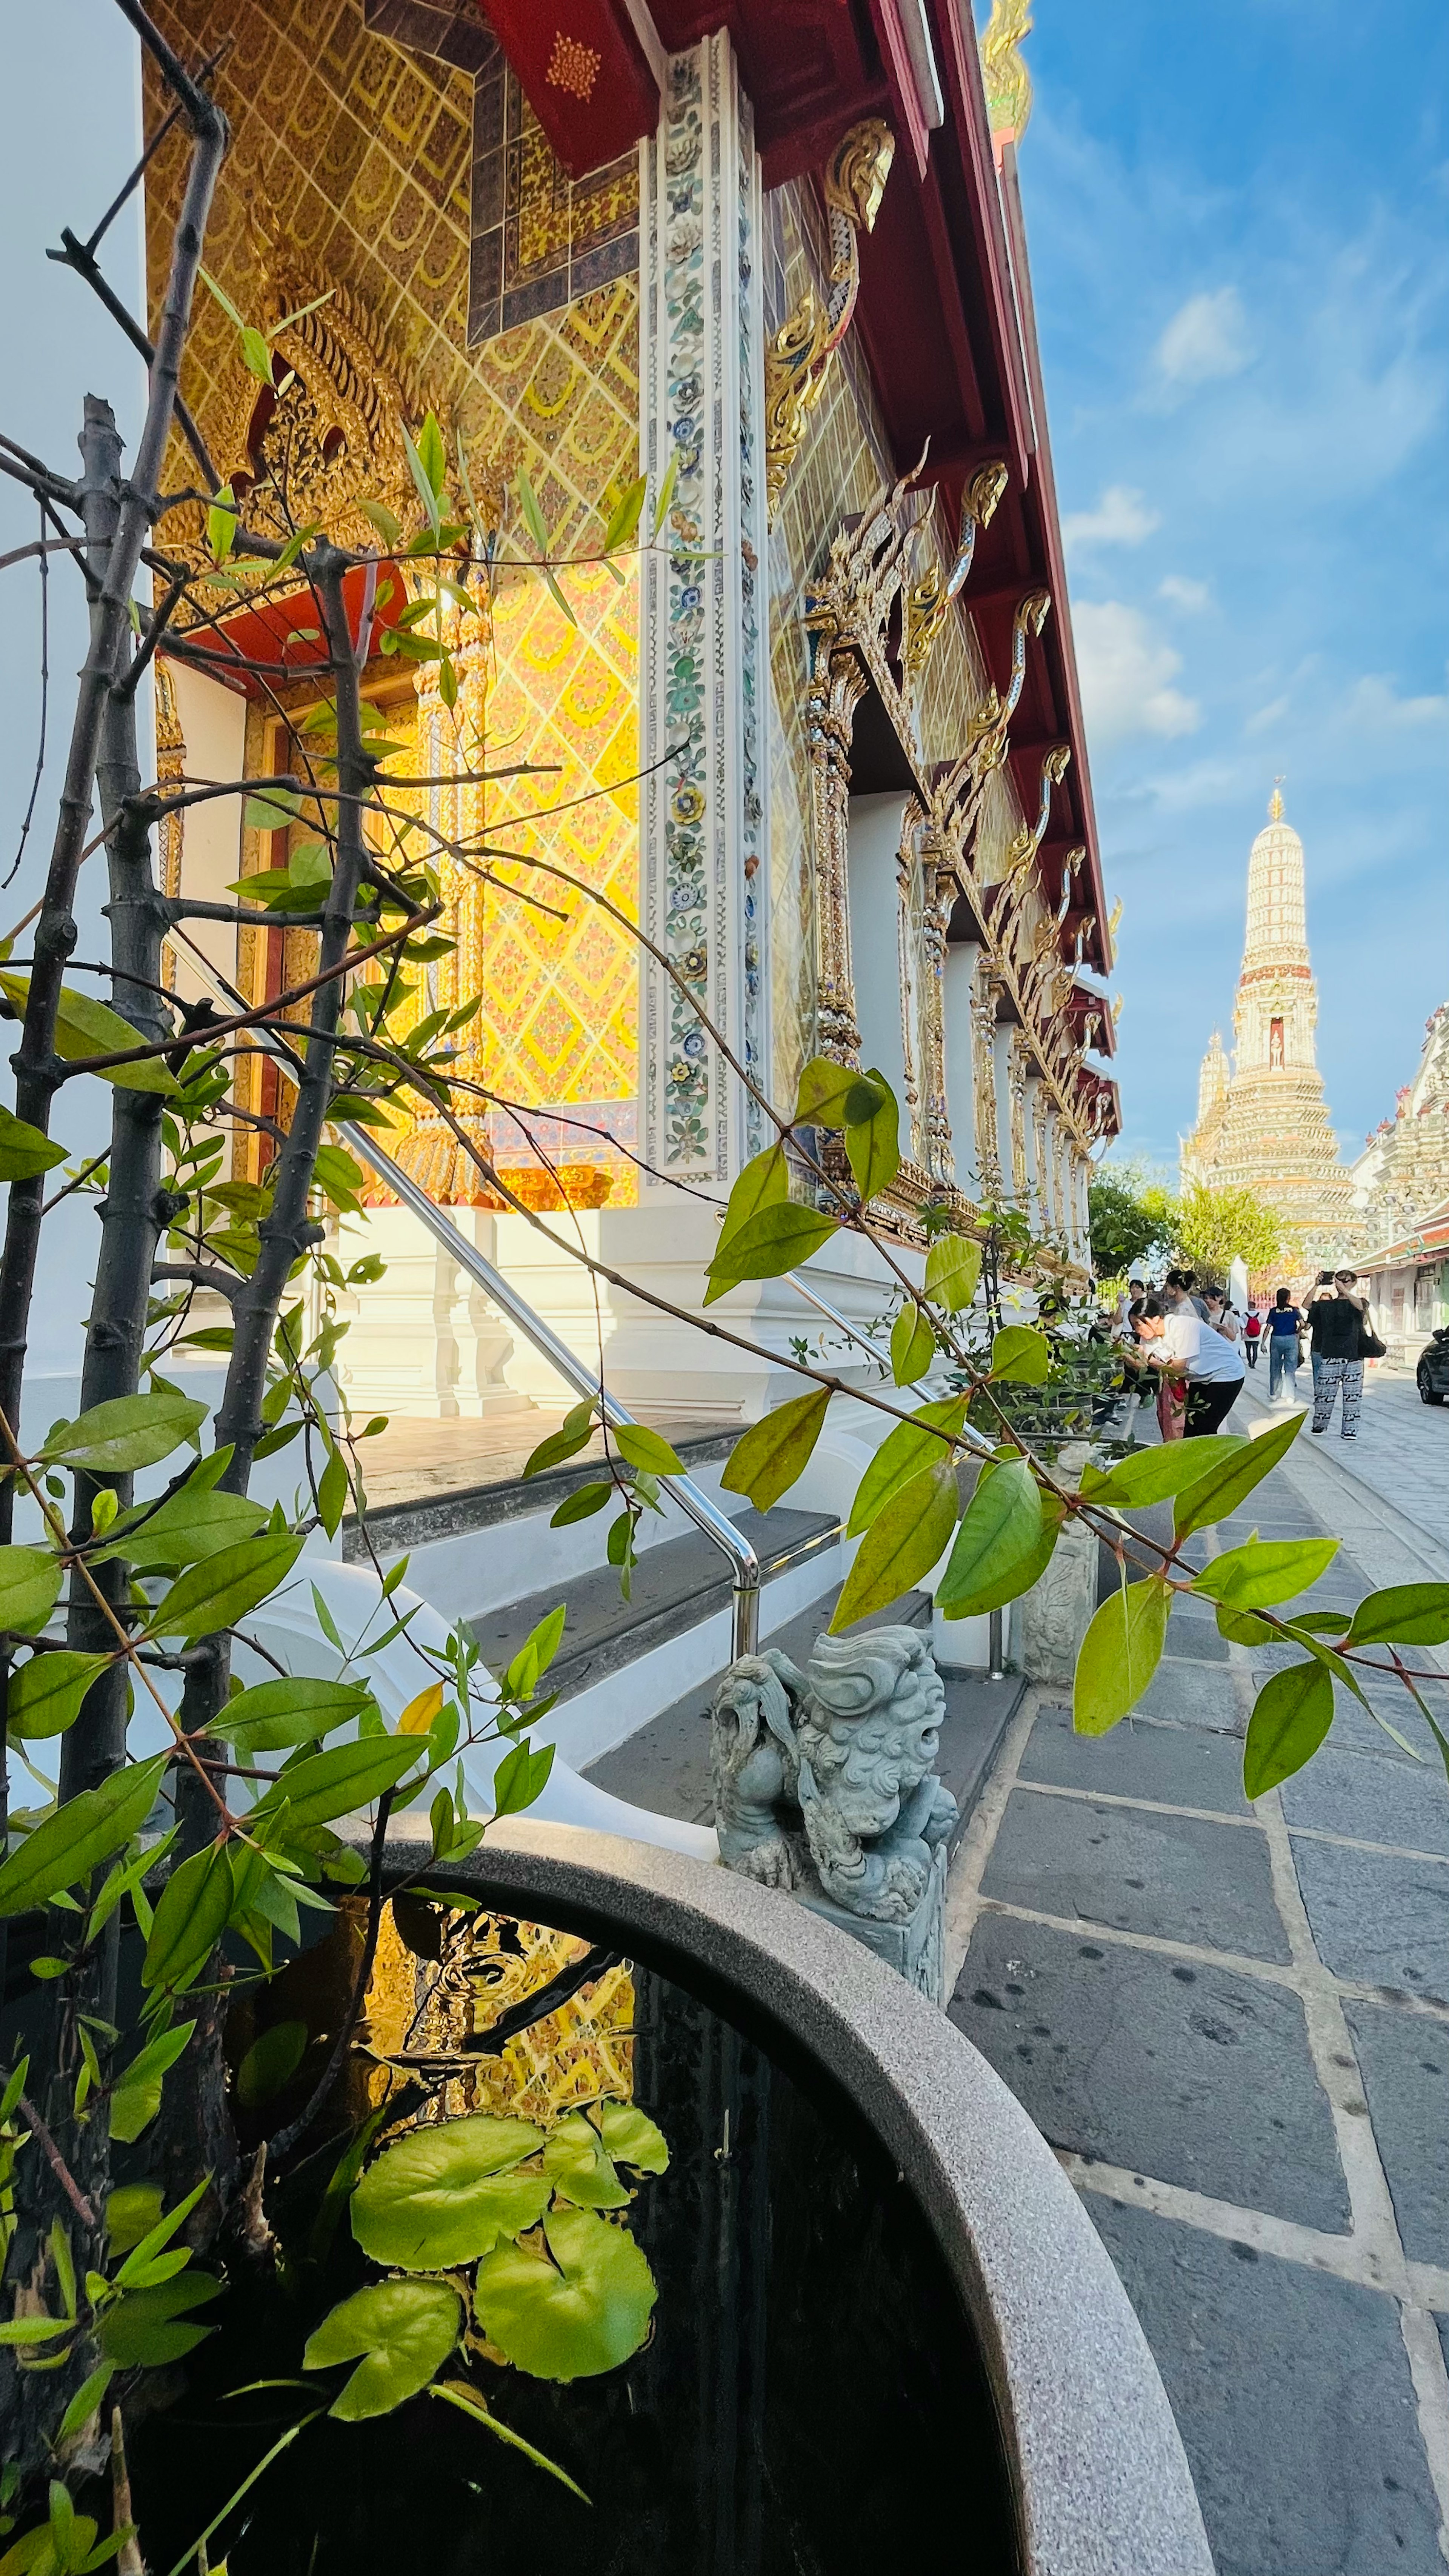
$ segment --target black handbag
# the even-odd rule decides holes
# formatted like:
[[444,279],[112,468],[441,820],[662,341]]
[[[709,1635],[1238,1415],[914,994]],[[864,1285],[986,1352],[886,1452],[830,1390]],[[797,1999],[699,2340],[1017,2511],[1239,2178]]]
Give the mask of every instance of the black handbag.
[[1366,1310],[1360,1320],[1358,1355],[1360,1360],[1381,1359],[1387,1355],[1386,1346],[1374,1330]]

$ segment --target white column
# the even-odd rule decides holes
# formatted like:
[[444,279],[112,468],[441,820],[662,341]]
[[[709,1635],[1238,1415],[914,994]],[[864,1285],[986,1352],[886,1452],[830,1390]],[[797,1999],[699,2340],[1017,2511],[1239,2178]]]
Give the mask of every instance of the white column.
[[908,798],[899,792],[850,797],[848,813],[848,875],[851,945],[857,1024],[860,1033],[862,1066],[879,1070],[887,1078],[902,1106],[902,1151],[909,1150],[909,1129],[905,1111],[905,1055],[902,1014],[902,974],[898,862]]
[[993,1038],[993,1062],[998,1154],[1001,1182],[1001,1204],[1009,1208],[1019,1205],[1014,1167],[1011,1091],[1011,1049],[1015,1031],[1012,1023],[997,1021]]
[[1028,1071],[1024,1083],[1024,1131],[1027,1177],[1027,1212],[1035,1234],[1042,1235],[1048,1230],[1046,1175],[1038,1158],[1037,1100],[1041,1087],[1041,1076]]
[[[756,1079],[769,1083],[767,757],[760,717],[768,686],[762,402],[763,346],[760,172],[751,113],[726,32],[669,59],[658,131],[641,146],[641,445],[651,513],[672,459],[678,464],[667,528],[679,552],[645,551],[642,592],[641,921]],[[641,1121],[645,1159],[661,1174],[726,1182],[763,1139],[761,1115],[700,1029],[688,1000],[647,956],[641,962]]]
[[945,1081],[956,1187],[974,1199],[982,1195],[976,1134],[974,1035],[972,1019],[973,992],[980,951],[979,942],[959,942],[947,947],[943,973],[943,1010]]

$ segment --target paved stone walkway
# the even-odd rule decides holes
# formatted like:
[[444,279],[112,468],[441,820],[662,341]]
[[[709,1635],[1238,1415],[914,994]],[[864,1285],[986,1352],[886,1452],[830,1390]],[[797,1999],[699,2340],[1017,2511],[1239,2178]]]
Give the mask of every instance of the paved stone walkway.
[[[1341,1443],[1337,1415],[1329,1431],[1314,1441],[1382,1498],[1408,1514],[1421,1532],[1449,1552],[1449,1406],[1427,1407],[1419,1397],[1413,1373],[1384,1365],[1366,1368],[1360,1432],[1352,1444]],[[1266,1390],[1266,1363],[1247,1381],[1250,1401],[1261,1402]],[[1309,1373],[1306,1367],[1297,1374],[1300,1400],[1309,1393]]]
[[[950,1880],[951,2013],[1022,2099],[1078,2186],[1136,2305],[1176,2410],[1221,2576],[1443,2576],[1449,2528],[1449,1787],[1437,1762],[1416,1764],[1343,1695],[1330,1741],[1307,1771],[1249,1807],[1241,1790],[1241,1741],[1256,1687],[1276,1657],[1226,1645],[1211,1618],[1174,1613],[1165,1660],[1137,1716],[1100,1743],[1078,1739],[1052,1694],[1030,1693],[1012,1723]],[[1194,1544],[1211,1553],[1247,1537],[1338,1533],[1346,1543],[1316,1592],[1323,1604],[1350,1604],[1381,1583],[1449,1576],[1449,1552],[1398,1508],[1418,1471],[1411,1459],[1386,1500],[1307,1434],[1242,1515]],[[1429,1434],[1449,1431],[1408,1389]],[[1449,1726],[1449,1693],[1435,1690],[1436,1714]]]

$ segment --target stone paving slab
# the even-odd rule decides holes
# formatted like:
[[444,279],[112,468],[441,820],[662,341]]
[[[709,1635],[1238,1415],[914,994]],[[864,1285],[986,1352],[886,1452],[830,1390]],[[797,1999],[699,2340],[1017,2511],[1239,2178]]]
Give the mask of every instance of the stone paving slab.
[[1242,1734],[1246,1719],[1232,1672],[1208,1665],[1180,1660],[1161,1665],[1138,1705],[1144,1715],[1170,1719],[1182,1725],[1211,1728],[1227,1734]]
[[1441,1864],[1319,1843],[1306,1837],[1294,1840],[1294,1861],[1316,1947],[1325,1964],[1338,1976],[1435,2000],[1449,2009],[1449,1888]]
[[[1281,1785],[1282,1806],[1291,1828],[1307,1827],[1402,1849],[1449,1856],[1449,1789],[1442,1768],[1416,1765],[1395,1754],[1395,1748],[1375,1729],[1390,1759],[1378,1759],[1367,1753],[1336,1749],[1332,1739],[1303,1771]],[[1443,1874],[1444,1903],[1449,1908],[1449,1872]]]
[[1228,1640],[1219,1633],[1214,1620],[1192,1615],[1176,1605],[1169,1621],[1165,1653],[1168,1659],[1187,1657],[1198,1660],[1226,1663],[1229,1655]]
[[[1449,2013],[1426,1999],[1449,1988],[1449,1861],[1435,1857],[1449,1797],[1428,1731],[1402,1691],[1372,1683],[1371,1698],[1431,1759],[1415,1763],[1342,1691],[1329,1748],[1296,1780],[1244,1810],[1238,1739],[1255,1692],[1277,1658],[1190,1649],[1216,1632],[1173,1617],[1173,1648],[1136,1719],[1098,1741],[1076,1739],[1056,1698],[1028,1699],[1014,1722],[947,1890],[952,2009],[1065,2159],[1134,2297],[1180,2419],[1220,2576],[1441,2576],[1449,2556]],[[1422,1429],[1397,1415],[1403,1453],[1383,1496],[1363,1473],[1367,1448],[1301,1440],[1235,1520],[1188,1543],[1195,1564],[1246,1538],[1334,1533],[1345,1541],[1317,1596],[1346,1608],[1367,1586],[1449,1578],[1449,1416],[1434,1418],[1435,1459],[1421,1472]],[[1223,1901],[1204,1886],[1204,1861],[1234,1840],[1258,1851],[1293,1965],[1221,1955],[1211,1943],[1120,1925]],[[1052,1922],[1030,1888],[1074,1909],[1072,1921]],[[1229,1427],[1251,1428],[1262,1406],[1250,1396]],[[1207,1839],[1161,1832],[1207,1817]],[[1416,1660],[1449,1667],[1449,1649]]]
[[1371,2118],[1382,2146],[1385,2169],[1406,2254],[1410,2259],[1449,2268],[1449,2191],[1446,2187],[1446,2166],[1449,2162],[1449,2027],[1421,2016],[1356,2001],[1346,2007]]
[[983,1912],[949,2007],[950,2016],[987,2055],[1053,2145],[1328,2231],[1346,2228],[1350,2214],[1327,2104],[1317,2084],[1300,1999],[1282,1986],[1007,1916]]
[[1375,2292],[1150,2214],[1088,2195],[1086,2205],[1111,2253],[1155,2350],[1187,2450],[1220,2576],[1443,2576],[1436,2501],[1417,2420],[1414,2388],[1394,2304]]
[[1242,1787],[1242,1750],[1235,1738],[1140,1717],[1124,1721],[1103,1740],[1077,1736],[1066,1711],[1042,1707],[1020,1766],[1021,1779],[1229,1814],[1250,1812]]
[[1274,1899],[1267,1846],[1262,1834],[1222,1823],[1130,1807],[1054,1798],[1021,1786],[1012,1794],[995,1840],[982,1887],[985,1897],[1062,1918],[1096,1923],[1288,1964],[1292,1953]]

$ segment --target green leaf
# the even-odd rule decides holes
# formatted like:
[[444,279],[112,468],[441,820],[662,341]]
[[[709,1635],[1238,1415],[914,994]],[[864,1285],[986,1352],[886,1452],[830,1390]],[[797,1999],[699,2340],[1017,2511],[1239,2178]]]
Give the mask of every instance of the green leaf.
[[1033,1385],[1045,1384],[1049,1373],[1051,1352],[1046,1336],[1032,1327],[1012,1324],[994,1334],[991,1357],[991,1376],[994,1381],[1008,1380]]
[[295,790],[274,788],[250,796],[244,805],[243,820],[247,828],[262,831],[273,831],[287,827],[301,815],[302,799]]
[[45,1551],[26,1547],[0,1547],[0,1627],[27,1633],[42,1629],[59,1594],[64,1571],[59,1558]]
[[257,2109],[281,2092],[296,2073],[308,2046],[308,2025],[302,2020],[284,2020],[263,2031],[243,2056],[236,2075],[236,2095],[246,2109]]
[[149,1815],[170,1756],[164,1752],[143,1763],[115,1771],[95,1789],[78,1793],[33,1831],[0,1867],[0,1917],[45,1905],[59,1891],[78,1884],[91,1870],[125,1845]]
[[496,1768],[493,1787],[494,1811],[496,1818],[523,1811],[537,1799],[546,1783],[552,1766],[554,1749],[551,1744],[533,1752],[527,1743],[520,1742],[507,1752]]
[[900,1167],[898,1103],[884,1076],[874,1069],[845,1096],[847,1155],[863,1207],[867,1206],[889,1186]]
[[926,1256],[924,1294],[949,1312],[964,1310],[972,1304],[980,1278],[982,1253],[978,1243],[956,1234],[948,1233],[937,1236],[931,1243]]
[[1220,1603],[1216,1614],[1219,1633],[1232,1642],[1250,1646],[1258,1646],[1280,1642],[1278,1632],[1270,1623],[1250,1613],[1242,1613]]
[[1241,1611],[1271,1606],[1312,1585],[1324,1573],[1341,1546],[1337,1539],[1264,1542],[1255,1537],[1218,1557],[1194,1577],[1192,1590]]
[[[170,2210],[164,2213],[121,2266],[115,2277],[118,2285],[125,2289],[138,2281],[181,2227],[210,2187],[210,2174],[204,2174],[197,2184]],[[189,2252],[182,2248],[183,2260],[189,2260]]]
[[1329,1671],[1315,1660],[1274,1672],[1259,1692],[1250,1718],[1244,1750],[1244,1788],[1247,1798],[1254,1800],[1303,1767],[1320,1746],[1329,1730],[1334,1712],[1333,1682]]
[[898,1599],[935,1565],[950,1543],[960,1507],[955,1463],[946,1460],[916,1475],[895,1493],[874,1519],[861,1542],[829,1625],[832,1634]]
[[391,2281],[365,2287],[337,2306],[310,2337],[303,2355],[303,2370],[325,2369],[360,2357],[360,2364],[328,2411],[338,2421],[358,2421],[390,2412],[425,2387],[459,2342],[464,2311],[457,2292],[445,2282]]
[[707,1306],[741,1280],[776,1277],[807,1259],[838,1231],[835,1217],[787,1200],[762,1207],[717,1247],[707,1275],[709,1282],[703,1302]]
[[605,2149],[614,2161],[639,2171],[662,2175],[669,2167],[669,2148],[663,2134],[654,2121],[632,2103],[607,2099],[597,2106],[595,2113]]
[[437,495],[424,462],[404,423],[398,424],[411,476],[423,506],[435,541],[441,541],[442,518]]
[[858,1070],[824,1057],[817,1057],[805,1064],[799,1079],[793,1124],[810,1124],[842,1129],[846,1123],[845,1100],[861,1079]]
[[1417,1583],[1384,1588],[1369,1595],[1356,1609],[1348,1635],[1348,1644],[1394,1643],[1431,1645],[1449,1641],[1449,1583]]
[[541,554],[546,555],[549,547],[548,531],[541,509],[526,471],[520,467],[517,477],[517,489],[522,513],[527,530]]
[[611,554],[629,544],[637,530],[647,490],[647,476],[641,475],[628,485],[617,501],[607,523],[603,540],[603,552]]
[[211,294],[239,333],[247,327],[239,310],[214,278],[202,267],[198,272]]
[[208,1732],[232,1743],[241,1758],[313,1740],[356,1717],[372,1700],[366,1686],[299,1676],[274,1679],[243,1691],[209,1724]]
[[484,2332],[516,2366],[532,2376],[561,2382],[603,2373],[625,2362],[643,2343],[657,2293],[644,2253],[624,2230],[583,2208],[560,2208],[543,2222],[551,2262],[519,2245],[499,2247],[478,2267],[474,2308]]
[[148,1634],[158,1637],[179,1636],[188,1642],[233,1625],[277,1589],[295,1563],[305,1543],[302,1536],[288,1531],[267,1531],[221,1551],[185,1572],[171,1587],[148,1620]]
[[322,1527],[329,1538],[336,1535],[350,1496],[350,1483],[346,1463],[335,1447],[330,1453],[318,1483],[318,1512]]
[[60,1424],[51,1432],[38,1455],[45,1463],[83,1468],[95,1474],[117,1475],[158,1463],[193,1436],[207,1416],[205,1401],[157,1391],[116,1399],[93,1407],[76,1420]]
[[433,495],[440,503],[445,494],[447,481],[447,459],[443,438],[435,415],[430,409],[426,414],[417,443],[417,452]]
[[101,2316],[97,2336],[104,2354],[118,2367],[159,2367],[181,2359],[204,2340],[211,2329],[177,2322],[221,2295],[225,2284],[211,2275],[193,2271],[153,2287],[130,2290]]
[[936,1605],[946,1618],[975,1616],[1017,1597],[1037,1577],[1029,1571],[1040,1555],[1045,1535],[1042,1492],[1024,1459],[984,1467],[962,1521],[949,1562],[936,1592]]
[[243,326],[240,337],[241,356],[248,370],[263,385],[270,389],[274,387],[273,361],[272,352],[264,334],[252,326]]
[[746,1495],[757,1510],[766,1511],[798,1480],[810,1458],[824,1424],[831,1391],[823,1387],[786,1402],[749,1427],[736,1442],[720,1480],[725,1490]]
[[892,1326],[890,1345],[893,1380],[898,1387],[911,1387],[927,1374],[937,1355],[935,1335],[929,1320],[920,1306],[911,1301],[903,1305]]
[[323,1145],[317,1152],[314,1168],[316,1183],[339,1209],[353,1214],[362,1208],[365,1177],[360,1165],[352,1155],[342,1147]]
[[1118,1589],[1098,1608],[1088,1628],[1077,1661],[1073,1690],[1073,1725],[1078,1734],[1099,1735],[1106,1733],[1138,1703],[1152,1678],[1162,1655],[1173,1594],[1165,1579],[1156,1575]]
[[564,1421],[533,1450],[525,1464],[523,1472],[525,1479],[547,1471],[571,1458],[587,1447],[594,1434],[594,1405],[590,1404],[577,1406]]
[[92,1565],[123,1557],[139,1573],[173,1572],[219,1553],[256,1534],[268,1518],[264,1507],[246,1497],[225,1492],[197,1491],[190,1483],[143,1518],[128,1512],[106,1533],[112,1544],[90,1555]]
[[77,2391],[65,2411],[55,2437],[55,2445],[58,2450],[82,2429],[97,2409],[108,2387],[117,2365],[109,2359],[92,2372]]
[[[63,987],[57,1015],[54,1042],[55,1054],[68,1063],[133,1049],[144,1042],[133,1025],[112,1009],[87,995]],[[109,1068],[101,1077],[116,1087],[175,1095],[180,1087],[159,1056]],[[0,973],[0,987],[23,1022],[28,1004],[29,977]]]
[[968,1398],[956,1396],[923,1405],[909,1418],[892,1429],[864,1473],[854,1499],[847,1524],[847,1536],[855,1536],[866,1530],[895,1494],[927,1468],[944,1462],[955,1454],[938,1433],[959,1433],[965,1423]]
[[746,1221],[764,1207],[787,1201],[789,1185],[789,1167],[783,1144],[777,1143],[756,1156],[743,1167],[730,1191],[715,1249],[715,1259],[724,1246]]
[[29,1123],[15,1117],[10,1110],[0,1105],[0,1181],[13,1181],[35,1177],[65,1161],[68,1149]]
[[252,1812],[254,1821],[272,1813],[285,1801],[288,1809],[288,1830],[328,1823],[356,1809],[366,1808],[385,1792],[397,1787],[409,1769],[426,1757],[426,1739],[370,1736],[290,1763]]
[[549,1525],[554,1529],[592,1516],[607,1505],[616,1490],[610,1482],[594,1482],[579,1488],[562,1502],[551,1516]]
[[[173,2025],[142,2048],[116,2081],[109,2104],[109,2127],[111,2139],[126,2144],[133,2143],[159,2111],[164,2076],[183,2052],[195,2027],[194,2021]],[[112,2251],[121,2251],[112,2234]],[[158,2206],[150,2223],[160,2216]],[[108,2229],[110,2225],[110,2205],[108,2201]]]
[[[1296,1414],[1239,1448],[1235,1444],[1230,1455],[1222,1460],[1213,1458],[1204,1477],[1179,1494],[1174,1523],[1178,1539],[1229,1515],[1282,1458],[1302,1428],[1304,1415]],[[1213,1442],[1212,1448],[1227,1447],[1226,1443]]]
[[177,1865],[168,1877],[157,1907],[142,1966],[142,1981],[145,1988],[176,1992],[195,1979],[208,1962],[230,1916],[235,1890],[226,1846],[214,1843]]
[[160,2219],[162,2196],[160,2186],[148,2182],[114,2186],[106,2198],[105,2219],[108,2252],[113,2258],[131,2251]]
[[[1173,1441],[1136,1452],[1105,1472],[1088,1465],[1082,1471],[1079,1488],[1083,1497],[1111,1508],[1140,1508],[1174,1497],[1186,1487],[1201,1481],[1205,1470],[1197,1442]],[[1244,1437],[1219,1435],[1214,1443],[1212,1465],[1222,1463],[1222,1453],[1244,1451],[1250,1444]]]
[[615,1446],[630,1465],[653,1475],[682,1475],[685,1471],[674,1449],[657,1431],[641,1423],[615,1425],[612,1435]]
[[11,1739],[37,1740],[60,1734],[75,1721],[86,1695],[97,1676],[112,1660],[105,1655],[63,1650],[35,1655],[10,1674],[6,1728]]
[[671,455],[657,499],[652,529],[653,539],[657,541],[666,521],[672,501],[680,464],[680,449],[676,446]]
[[541,1676],[553,1661],[563,1637],[567,1614],[566,1605],[560,1603],[540,1620],[510,1662],[503,1676],[503,1688],[512,1699],[527,1700],[533,1696]]
[[626,2207],[631,2195],[621,2184],[599,2133],[581,2113],[571,2113],[563,2117],[547,2138],[543,2156],[544,2173],[552,2187],[567,2201],[594,2208]]
[[228,482],[220,487],[207,513],[206,529],[208,546],[214,563],[218,565],[225,563],[232,551],[236,538],[238,519],[232,485]]
[[514,2170],[544,2147],[544,2133],[525,2120],[475,2114],[416,2129],[386,2150],[369,2167],[351,2198],[351,2225],[356,2242],[376,2261],[413,2270],[440,2270],[479,2259],[500,2240],[536,2223],[549,2199],[550,2187],[539,2174],[520,2175]]
[[402,536],[401,525],[394,513],[383,504],[374,500],[362,499],[356,505],[381,537],[388,549],[394,549],[400,544]]

